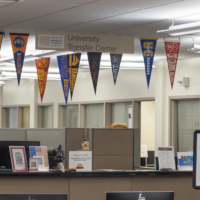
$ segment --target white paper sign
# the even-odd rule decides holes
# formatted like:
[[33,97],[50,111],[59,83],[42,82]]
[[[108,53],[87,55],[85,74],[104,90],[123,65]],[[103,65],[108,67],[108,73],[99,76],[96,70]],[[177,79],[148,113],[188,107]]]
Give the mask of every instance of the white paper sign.
[[147,150],[147,145],[141,145],[141,153],[140,157],[143,158],[148,157]]
[[159,169],[164,168],[173,168],[171,169],[176,170],[175,165],[174,152],[174,150],[173,146],[170,146],[166,147],[158,147],[158,155]]
[[92,151],[69,151],[69,168],[75,168],[77,172],[78,171],[92,171]]
[[60,32],[41,32],[36,31],[35,35],[36,37],[36,49],[45,50],[56,50],[58,49],[62,51],[83,52],[97,52],[118,53],[134,53],[134,36],[132,35],[121,35],[105,34],[83,33]]
[[60,35],[38,35],[38,47],[41,48],[45,48],[43,49],[49,48],[47,49],[51,48],[50,49],[52,48],[57,49],[63,49],[64,47],[64,36]]

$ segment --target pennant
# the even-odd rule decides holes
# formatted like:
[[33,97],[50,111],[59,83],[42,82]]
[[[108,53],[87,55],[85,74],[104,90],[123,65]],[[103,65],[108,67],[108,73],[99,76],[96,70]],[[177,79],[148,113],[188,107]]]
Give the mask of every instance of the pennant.
[[39,89],[40,93],[41,101],[42,102],[46,86],[48,71],[50,62],[50,58],[42,58],[40,59],[36,59],[35,61],[37,70],[38,80]]
[[116,84],[116,82],[119,70],[122,57],[123,53],[110,53],[111,62],[113,77],[114,80],[114,84]]
[[180,46],[180,42],[169,42],[165,41],[165,47],[167,60],[168,66],[169,74],[171,85],[171,89],[173,89],[173,87],[175,75],[177,63],[179,52]]
[[81,56],[81,53],[77,53],[75,54],[69,54],[68,57],[69,65],[68,63],[69,73],[70,87],[71,99],[72,99],[74,88],[76,80],[79,67],[80,60]]
[[151,75],[153,63],[155,52],[157,40],[159,38],[139,38],[141,43],[141,45],[144,61],[145,66],[145,70],[147,82],[148,89],[149,87],[149,86]]
[[68,98],[69,92],[70,83],[69,81],[69,77],[68,62],[68,55],[63,55],[61,56],[57,56],[57,59],[60,73],[62,86],[63,87],[63,91],[65,99],[66,105],[67,105]]
[[3,36],[5,36],[5,33],[2,29],[0,32],[0,50],[1,48]]
[[23,66],[25,55],[26,48],[28,40],[28,38],[29,34],[19,33],[10,33],[11,42],[13,50],[15,64],[17,76],[18,81],[18,85],[20,84],[20,80]]
[[101,57],[102,53],[100,52],[88,52],[87,55],[88,53],[88,58],[90,69],[92,80],[95,93],[96,95],[96,90],[98,79],[99,70],[100,66]]

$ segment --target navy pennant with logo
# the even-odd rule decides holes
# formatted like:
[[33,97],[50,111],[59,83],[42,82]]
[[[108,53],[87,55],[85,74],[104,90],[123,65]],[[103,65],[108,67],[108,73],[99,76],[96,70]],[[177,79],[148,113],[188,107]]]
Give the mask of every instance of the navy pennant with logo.
[[88,58],[90,69],[92,80],[95,93],[96,95],[96,90],[97,86],[98,78],[99,71],[101,58],[102,53],[100,52],[88,52],[87,55],[88,53]]
[[151,75],[153,63],[155,52],[157,40],[159,38],[139,38],[141,43],[141,45],[144,61],[145,66],[145,70],[147,82],[148,89],[149,87],[149,86]]
[[13,50],[15,64],[17,76],[18,81],[18,85],[20,84],[20,80],[23,66],[25,56],[26,48],[28,40],[29,34],[19,33],[10,33],[11,42]]
[[60,73],[61,79],[63,90],[65,101],[67,106],[69,91],[70,84],[69,80],[69,76],[68,61],[68,57],[67,55],[63,55],[61,56],[57,56],[57,59]]
[[110,53],[111,63],[113,76],[114,82],[115,85],[116,83],[116,82],[119,70],[122,57],[123,54],[121,53]]

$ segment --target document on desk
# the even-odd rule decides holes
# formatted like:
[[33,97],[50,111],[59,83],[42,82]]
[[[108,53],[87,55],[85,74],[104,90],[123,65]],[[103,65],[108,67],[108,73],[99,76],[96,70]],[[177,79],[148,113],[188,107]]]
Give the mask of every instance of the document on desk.
[[158,157],[159,169],[164,168],[173,168],[171,169],[176,170],[175,165],[174,153],[174,149],[173,146],[170,146],[166,147],[158,147]]

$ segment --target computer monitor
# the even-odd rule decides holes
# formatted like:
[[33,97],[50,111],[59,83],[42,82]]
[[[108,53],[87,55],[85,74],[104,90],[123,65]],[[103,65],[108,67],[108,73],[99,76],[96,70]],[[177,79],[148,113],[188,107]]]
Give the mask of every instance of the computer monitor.
[[194,133],[194,138],[193,142],[194,140],[193,147],[193,188],[196,189],[200,189],[200,130],[196,130]]
[[165,192],[107,192],[106,195],[106,200],[174,200],[174,192],[172,191],[167,191]]
[[11,161],[10,157],[9,146],[24,146],[25,148],[27,160],[28,166],[29,164],[29,159],[30,155],[29,150],[29,146],[40,146],[40,142],[38,141],[0,141],[0,166],[1,168],[12,169]]

